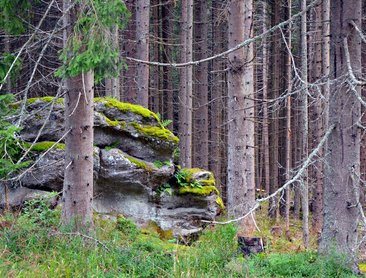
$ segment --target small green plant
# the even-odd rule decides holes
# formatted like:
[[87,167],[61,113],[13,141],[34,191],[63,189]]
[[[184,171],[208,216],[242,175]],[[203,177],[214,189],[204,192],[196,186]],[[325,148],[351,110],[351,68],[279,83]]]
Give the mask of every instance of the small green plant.
[[136,238],[139,233],[139,231],[135,223],[130,219],[126,218],[122,215],[118,215],[117,218],[116,229],[121,232],[126,236],[133,240]]
[[6,120],[9,117],[14,114],[14,110],[10,108],[10,104],[13,102],[14,98],[12,94],[0,95],[0,178],[6,177],[9,173],[13,173],[20,169],[28,166],[32,161],[24,161],[19,163],[18,160],[21,156],[23,151],[23,144],[18,138],[18,133],[20,129]]
[[57,224],[57,218],[58,210],[52,209],[53,203],[56,199],[59,194],[58,192],[50,192],[37,198],[32,199],[25,202],[22,212],[22,216],[29,219],[35,223],[41,224],[45,226],[49,226]]
[[164,166],[172,166],[172,165],[171,161],[167,160],[165,161],[155,160],[153,163],[155,167],[160,169],[161,168]]
[[195,188],[202,188],[202,184],[199,181],[191,179],[191,174],[183,169],[181,170],[179,170],[175,175],[176,180],[177,178],[177,182],[180,187],[184,187],[189,186]]
[[173,121],[170,119],[168,119],[162,120],[161,115],[159,112],[157,113],[156,114],[162,126],[165,127],[169,126]]
[[165,183],[163,184],[157,188],[156,193],[159,198],[162,195],[160,194],[166,193],[170,195],[174,194],[173,193],[173,190],[170,184],[169,183]]

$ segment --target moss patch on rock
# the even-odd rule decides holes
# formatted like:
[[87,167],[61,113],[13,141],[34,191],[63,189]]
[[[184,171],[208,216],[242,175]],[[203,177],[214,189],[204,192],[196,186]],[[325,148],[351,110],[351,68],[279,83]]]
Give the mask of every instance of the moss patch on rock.
[[[31,98],[27,100],[27,104],[32,104],[36,102],[36,101],[49,102],[53,101],[56,98],[53,96],[45,96],[47,97]],[[55,102],[58,104],[62,104],[64,103],[64,99],[62,98],[57,98]]]
[[33,151],[40,152],[46,151],[51,148],[53,148],[59,150],[65,150],[65,144],[53,142],[51,141],[45,141],[43,142],[38,142],[33,145],[29,143],[25,143],[25,147],[28,148],[32,148],[29,150]]
[[219,194],[219,192],[215,186],[207,186],[197,187],[183,186],[179,188],[179,193],[180,195],[187,194],[192,194],[202,196],[207,196],[211,194],[212,193]]
[[179,143],[179,138],[176,136],[169,130],[163,127],[159,126],[142,126],[135,122],[132,122],[130,125],[135,128],[138,132],[147,136],[159,139],[166,141],[169,141],[174,143],[177,144]]
[[127,103],[121,102],[113,98],[109,97],[98,97],[94,99],[95,102],[99,102],[104,103],[107,107],[111,108],[115,108],[124,113],[131,111],[132,112],[142,116],[143,117],[149,119],[149,118],[153,118],[160,122],[160,121],[157,115],[151,111],[146,108],[142,107],[143,106]]
[[219,195],[216,199],[216,203],[222,211],[223,209],[224,211],[225,207],[224,203],[221,197]]
[[134,164],[138,167],[144,169],[149,172],[151,172],[153,171],[153,167],[148,164],[147,163],[143,161],[133,157],[126,154],[124,154],[124,157],[130,161],[130,162]]

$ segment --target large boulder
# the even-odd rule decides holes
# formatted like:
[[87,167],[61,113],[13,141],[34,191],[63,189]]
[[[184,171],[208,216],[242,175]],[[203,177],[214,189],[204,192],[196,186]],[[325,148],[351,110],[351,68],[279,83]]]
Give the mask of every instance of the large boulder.
[[[173,163],[173,156],[179,140],[173,133],[162,125],[158,116],[149,110],[140,106],[121,102],[110,98],[95,98],[94,126],[94,145],[94,195],[93,206],[96,212],[113,216],[120,214],[133,219],[140,225],[149,225],[152,221],[164,230],[172,230],[175,235],[185,235],[199,231],[202,227],[200,219],[213,220],[223,207],[212,173],[201,169],[178,169]],[[63,186],[64,158],[64,147],[62,140],[64,133],[64,107],[63,100],[47,97],[28,100],[23,128],[20,135],[30,149],[33,157],[38,163],[24,174],[14,188],[18,187],[19,193],[13,188],[10,193],[14,196],[19,195],[23,196],[25,191],[32,190],[61,191]],[[32,143],[37,138],[42,142]]]

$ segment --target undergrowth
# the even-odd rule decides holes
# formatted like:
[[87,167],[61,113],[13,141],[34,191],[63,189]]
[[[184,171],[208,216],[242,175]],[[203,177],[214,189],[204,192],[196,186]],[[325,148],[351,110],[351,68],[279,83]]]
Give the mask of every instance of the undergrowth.
[[[118,215],[117,221],[107,220],[95,215],[95,234],[87,237],[81,234],[71,233],[58,226],[60,218],[60,209],[52,210],[48,207],[46,199],[38,201],[28,202],[23,210],[16,214],[7,214],[0,216],[0,277],[353,277],[352,272],[347,268],[344,258],[337,256],[320,257],[313,251],[292,251],[288,254],[276,252],[281,241],[272,240],[272,247],[268,246],[266,252],[249,258],[244,258],[238,251],[236,240],[236,227],[232,225],[221,225],[217,227],[207,227],[198,240],[189,246],[178,245],[174,239],[162,240],[157,231],[146,229],[141,230],[130,220]],[[263,227],[262,223],[258,224]]]

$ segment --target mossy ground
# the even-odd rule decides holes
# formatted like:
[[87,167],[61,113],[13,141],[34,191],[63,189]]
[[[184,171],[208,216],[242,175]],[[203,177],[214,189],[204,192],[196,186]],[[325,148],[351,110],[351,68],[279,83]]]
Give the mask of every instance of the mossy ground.
[[[239,253],[236,238],[236,229],[234,225],[220,225],[216,227],[208,226],[198,240],[189,246],[179,245],[168,235],[164,240],[156,229],[149,229],[139,230],[132,221],[121,216],[117,216],[117,222],[101,218],[95,214],[95,234],[90,237],[74,234],[58,226],[60,214],[60,209],[52,213],[44,205],[42,210],[34,207],[18,214],[7,214],[0,217],[0,277],[170,277],[265,277],[357,277],[347,267],[343,258],[335,254],[327,257],[320,257],[313,251],[288,251],[280,253],[275,251],[280,249],[278,245],[284,243],[277,240],[267,247],[266,252],[246,259]],[[259,218],[258,224],[263,230],[269,223],[262,223]],[[298,232],[299,228],[293,230],[295,236]],[[271,232],[262,230],[265,235]]]

